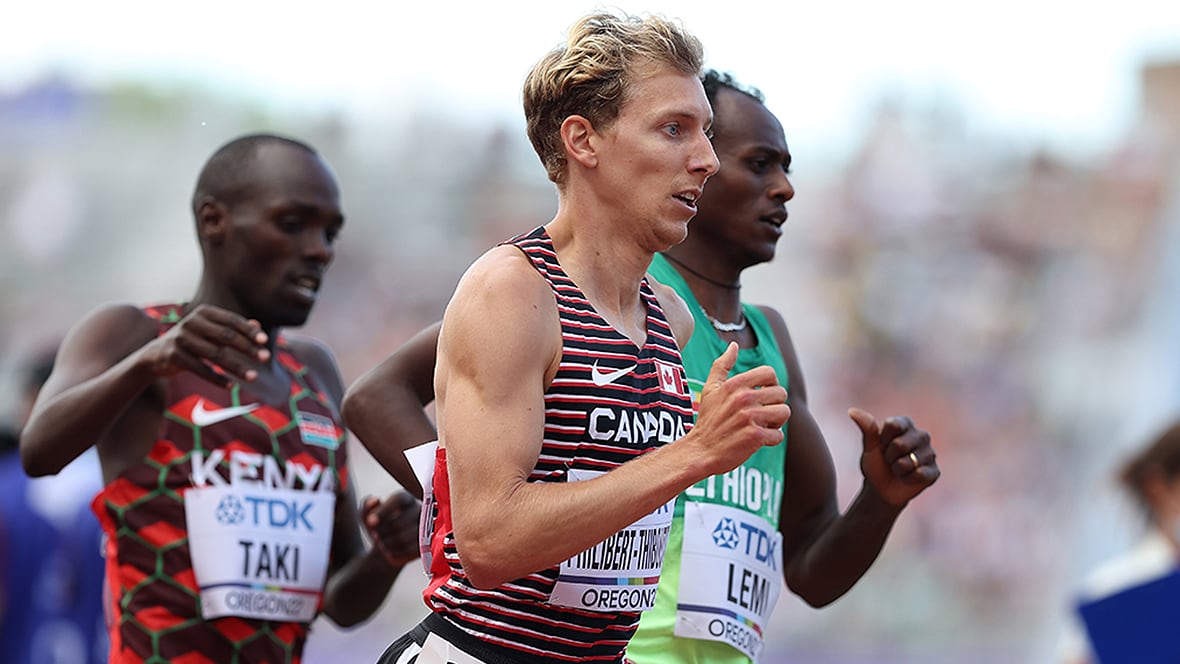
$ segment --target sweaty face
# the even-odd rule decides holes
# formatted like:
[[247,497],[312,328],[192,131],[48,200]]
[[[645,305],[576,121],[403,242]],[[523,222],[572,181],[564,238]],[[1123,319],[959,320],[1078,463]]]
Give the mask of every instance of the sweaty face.
[[758,101],[742,93],[723,88],[715,96],[715,132],[713,144],[721,164],[719,172],[710,179],[699,202],[699,212],[692,222],[693,240],[707,240],[715,251],[723,253],[740,268],[771,260],[787,214],[785,203],[795,195],[788,177],[791,158],[782,127],[777,118]]
[[600,133],[597,176],[602,186],[601,197],[616,216],[625,221],[627,230],[635,229],[654,252],[682,241],[687,231],[687,223],[697,211],[697,201],[705,182],[717,169],[717,161],[707,135],[713,114],[697,77],[668,68],[660,68],[634,81],[615,121]]
[[259,148],[253,173],[254,182],[244,199],[230,209],[222,268],[227,271],[230,291],[245,315],[258,319],[265,326],[299,326],[306,321],[316,300],[323,276],[334,255],[334,242],[343,224],[337,185],[327,166],[321,159],[298,148],[282,144],[267,144]]

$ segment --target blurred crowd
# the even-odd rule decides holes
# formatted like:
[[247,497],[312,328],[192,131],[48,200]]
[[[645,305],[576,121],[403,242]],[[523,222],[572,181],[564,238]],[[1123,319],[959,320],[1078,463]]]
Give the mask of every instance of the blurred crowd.
[[[765,662],[1048,662],[1079,576],[1135,533],[1110,477],[1117,457],[1175,411],[1180,377],[1179,319],[1169,299],[1180,282],[1180,63],[1144,66],[1140,109],[1120,139],[1099,154],[1064,154],[979,131],[967,111],[882,100],[849,162],[819,170],[820,155],[794,154],[795,197],[776,261],[750,270],[746,298],[781,309],[804,359],[815,412],[832,444],[844,500],[855,494],[860,441],[844,411],[854,405],[880,415],[909,413],[932,433],[945,477],[902,518],[877,565],[847,597],[818,612],[785,594],[770,629]],[[350,382],[420,328],[438,318],[464,267],[488,245],[550,219],[557,199],[520,127],[507,120],[491,126],[429,109],[385,127],[354,123],[345,116],[302,116],[196,91],[162,91],[131,85],[91,91],[52,78],[0,97],[0,369],[2,378],[92,307],[114,300],[145,302],[185,296],[199,268],[188,205],[197,167],[215,146],[239,132],[265,129],[292,134],[320,148],[338,171],[348,218],[324,291],[306,332],[332,345]],[[381,615],[348,638],[325,624],[310,641],[307,662],[347,647],[372,656],[423,614],[420,575],[405,574]],[[381,494],[393,482],[357,446],[359,493]],[[3,380],[0,416],[14,418],[11,380]],[[791,140],[790,107],[768,98]]]

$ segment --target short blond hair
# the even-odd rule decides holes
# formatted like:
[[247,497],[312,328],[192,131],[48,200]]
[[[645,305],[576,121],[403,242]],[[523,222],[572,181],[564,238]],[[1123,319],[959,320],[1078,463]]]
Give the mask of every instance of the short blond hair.
[[636,16],[598,12],[583,17],[570,27],[566,42],[543,57],[528,74],[523,87],[523,102],[529,138],[551,180],[561,186],[566,175],[566,161],[559,128],[568,116],[577,115],[585,117],[598,129],[605,129],[617,118],[634,78],[653,68],[670,67],[690,75],[698,75],[703,67],[704,51],[700,41],[677,23],[656,15]]

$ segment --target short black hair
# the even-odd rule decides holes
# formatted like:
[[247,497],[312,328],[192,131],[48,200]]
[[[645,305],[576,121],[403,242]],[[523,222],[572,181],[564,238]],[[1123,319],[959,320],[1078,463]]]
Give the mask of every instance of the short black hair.
[[206,162],[198,177],[192,200],[193,213],[196,214],[202,199],[208,196],[232,206],[243,199],[251,182],[246,176],[260,147],[267,144],[283,144],[300,149],[314,156],[318,156],[317,151],[306,143],[289,137],[267,133],[256,133],[238,137],[218,148]]
[[701,81],[707,98],[715,113],[712,128],[714,136],[718,135],[723,126],[723,119],[716,116],[717,96],[723,90],[729,90],[746,96],[764,105],[765,101],[764,94],[756,87],[745,85],[737,81],[733,74],[712,69],[706,69],[701,76]]
[[724,88],[747,95],[760,103],[765,103],[765,97],[762,91],[758,88],[740,83],[732,73],[719,71],[712,69],[706,69],[701,76],[702,85],[710,104],[715,103],[717,93]]

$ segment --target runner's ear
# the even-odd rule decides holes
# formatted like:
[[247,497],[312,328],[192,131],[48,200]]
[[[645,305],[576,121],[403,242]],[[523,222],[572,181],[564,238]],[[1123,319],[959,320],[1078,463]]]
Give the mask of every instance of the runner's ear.
[[579,115],[570,115],[561,125],[560,132],[565,149],[567,160],[578,163],[586,168],[595,168],[598,163],[596,144],[597,134],[589,120]]
[[202,247],[219,245],[223,241],[228,223],[229,212],[225,204],[208,195],[204,195],[198,201],[195,208],[196,225],[197,235]]

